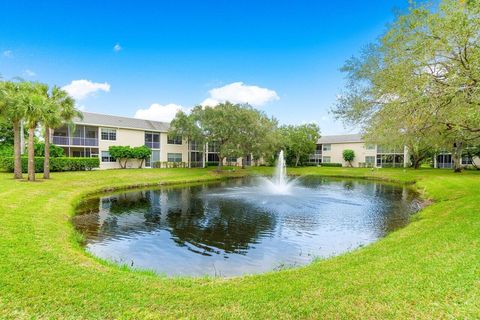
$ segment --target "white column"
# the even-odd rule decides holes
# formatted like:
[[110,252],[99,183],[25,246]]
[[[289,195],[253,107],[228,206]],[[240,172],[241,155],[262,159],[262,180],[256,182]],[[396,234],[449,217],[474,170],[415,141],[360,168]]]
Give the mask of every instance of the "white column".
[[408,165],[408,150],[407,146],[404,146],[404,167],[405,169]]

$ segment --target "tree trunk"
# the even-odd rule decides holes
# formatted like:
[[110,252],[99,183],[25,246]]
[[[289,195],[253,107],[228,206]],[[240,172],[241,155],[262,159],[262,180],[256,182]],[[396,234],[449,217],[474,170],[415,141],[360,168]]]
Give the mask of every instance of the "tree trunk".
[[22,173],[21,152],[21,134],[20,123],[20,121],[14,121],[13,123],[14,137],[14,179],[22,179],[23,177]]
[[459,143],[454,143],[452,158],[453,156],[453,166],[454,172],[458,172],[456,173],[462,172],[463,166],[462,168],[461,160],[463,148],[463,142],[457,142]]
[[140,165],[139,168],[142,168],[143,166],[144,160],[146,159],[141,159]]
[[217,170],[218,172],[222,171],[223,159],[223,158],[222,156],[221,158],[219,154],[219,164],[218,162]]
[[28,151],[28,180],[31,181],[35,181],[35,169],[34,148],[34,135],[35,127],[30,127],[29,130]]
[[299,161],[300,160],[300,156],[298,155],[297,154],[296,159],[295,166],[298,167]]
[[242,164],[241,168],[244,169],[246,168],[246,161],[248,160],[246,160],[248,156],[246,155],[242,157]]
[[43,178],[45,179],[49,179],[50,177],[50,128],[46,127],[45,130],[45,138],[44,136],[45,141],[45,145],[44,152],[45,150],[44,157],[44,171]]

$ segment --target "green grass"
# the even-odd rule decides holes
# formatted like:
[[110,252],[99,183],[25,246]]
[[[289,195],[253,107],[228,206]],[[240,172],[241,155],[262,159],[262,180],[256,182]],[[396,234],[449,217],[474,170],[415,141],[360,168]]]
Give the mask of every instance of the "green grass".
[[111,171],[52,173],[53,180],[33,183],[12,180],[10,174],[0,173],[0,318],[60,318],[64,319],[163,318],[292,318],[352,318],[371,319],[404,318],[434,319],[441,318],[480,318],[480,172],[467,172],[456,174],[443,170],[427,170],[318,168],[291,169],[291,174],[311,174],[356,177],[414,183],[424,197],[434,200],[433,204],[421,211],[410,225],[369,246],[341,256],[313,263],[305,267],[231,279],[211,278],[162,278],[151,273],[134,271],[103,262],[86,254],[77,243],[75,233],[69,221],[73,211],[73,205],[86,194],[104,189],[151,184],[202,181],[244,174],[269,172],[270,168],[258,168],[219,175],[207,169],[120,170]]

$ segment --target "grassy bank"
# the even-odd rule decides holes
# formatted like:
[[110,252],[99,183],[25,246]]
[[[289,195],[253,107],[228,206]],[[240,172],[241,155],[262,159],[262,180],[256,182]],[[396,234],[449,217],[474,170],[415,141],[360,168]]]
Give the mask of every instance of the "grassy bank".
[[33,183],[12,180],[10,174],[0,173],[0,318],[133,318],[355,318],[480,318],[480,174],[476,172],[453,173],[443,170],[432,170],[313,168],[291,169],[290,173],[371,178],[408,183],[416,182],[416,186],[426,197],[434,200],[433,204],[422,211],[410,225],[365,248],[334,258],[314,263],[306,267],[261,275],[230,279],[161,278],[144,272],[136,272],[101,263],[89,256],[76,244],[69,218],[72,213],[72,204],[87,193],[114,187],[119,188],[135,185],[201,181],[221,178],[234,175],[269,172],[267,167],[219,175],[206,169],[123,170],[107,171],[55,173],[52,180]]

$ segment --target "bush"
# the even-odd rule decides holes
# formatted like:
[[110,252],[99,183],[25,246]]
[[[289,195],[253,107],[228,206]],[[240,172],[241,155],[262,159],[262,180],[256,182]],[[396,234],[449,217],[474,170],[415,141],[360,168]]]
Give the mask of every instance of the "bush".
[[207,167],[214,166],[218,166],[218,160],[217,162],[213,161],[208,161],[207,163],[206,161],[206,165]]
[[321,167],[342,167],[342,164],[340,163],[321,163]]
[[13,145],[0,145],[0,157],[12,157],[14,152],[13,149]]
[[[49,152],[51,157],[63,157],[65,156],[64,151],[64,149],[53,144],[51,144],[50,147],[50,152]],[[34,148],[34,153],[36,157],[44,157],[45,155],[45,144],[43,143],[35,143]]]
[[352,166],[352,162],[354,159],[355,158],[355,154],[353,150],[349,149],[345,149],[344,151],[343,149],[343,159],[348,163],[350,167]]
[[[91,170],[100,166],[99,158],[84,158],[62,157],[57,158],[50,158],[50,169],[52,172],[71,171],[80,171]],[[0,167],[9,172],[13,172],[14,168],[14,161],[13,157],[4,157],[0,159]],[[35,157],[35,172],[43,172],[44,157]],[[22,171],[27,173],[28,167],[28,158],[22,156]]]

